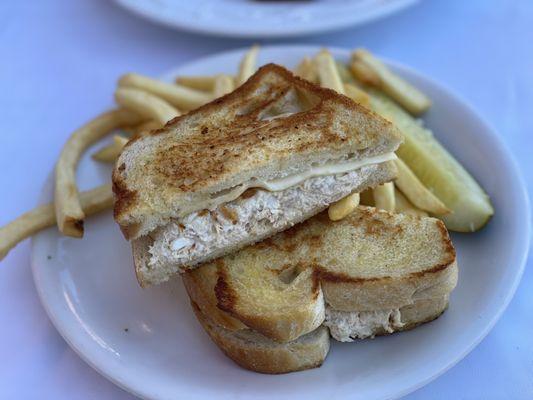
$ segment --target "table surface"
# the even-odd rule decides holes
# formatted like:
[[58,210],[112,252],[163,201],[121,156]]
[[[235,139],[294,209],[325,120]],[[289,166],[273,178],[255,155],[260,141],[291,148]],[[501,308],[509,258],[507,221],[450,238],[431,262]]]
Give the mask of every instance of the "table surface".
[[[212,53],[250,45],[251,41],[192,35],[157,26],[127,13],[107,0],[58,0],[23,2],[5,0],[0,3],[0,111],[0,184],[2,195],[0,226],[32,208],[65,140],[74,129],[109,106],[117,77],[128,70],[155,76],[180,64]],[[380,21],[344,31],[290,40],[294,42],[353,48],[363,46],[378,54],[406,64],[446,85],[467,100],[503,137],[515,155],[531,194],[533,190],[533,51],[533,5],[531,1],[484,0],[466,1],[427,0],[414,7]],[[130,399],[134,398],[96,373],[72,351],[52,326],[38,300],[31,277],[29,240],[13,250],[0,266],[0,320],[3,327],[0,333],[0,398],[34,399]],[[438,379],[407,397],[411,399],[533,399],[533,263],[530,257],[522,282],[507,311],[486,339],[461,362]]]

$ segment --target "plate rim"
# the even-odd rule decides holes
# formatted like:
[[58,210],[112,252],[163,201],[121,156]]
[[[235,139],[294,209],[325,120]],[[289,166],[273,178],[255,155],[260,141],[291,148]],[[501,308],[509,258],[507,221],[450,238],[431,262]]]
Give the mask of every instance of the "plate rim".
[[326,33],[362,25],[368,23],[384,18],[401,11],[420,2],[422,0],[391,0],[383,7],[379,7],[366,13],[364,17],[359,16],[355,13],[353,18],[339,23],[331,22],[332,23],[313,24],[291,29],[289,24],[286,28],[273,30],[266,27],[253,30],[243,30],[235,29],[235,25],[219,26],[221,25],[214,26],[206,23],[202,24],[198,24],[190,23],[186,20],[176,20],[164,13],[160,13],[156,10],[138,5],[136,1],[128,0],[114,0],[115,3],[132,14],[156,24],[201,35],[212,35],[233,38],[280,38],[295,37],[316,34]]
[[[519,194],[518,200],[524,207],[523,229],[525,233],[524,238],[514,255],[517,259],[518,269],[513,278],[512,283],[497,311],[469,345],[438,371],[418,382],[395,393],[391,398],[398,398],[413,392],[429,383],[453,367],[471,352],[490,332],[506,310],[515,294],[524,272],[529,252],[529,244],[531,237],[531,212],[530,203],[524,179],[515,158],[504,141],[493,128],[469,102],[444,85],[409,67],[385,58],[381,58],[389,65],[396,69],[402,70],[418,76],[454,99],[470,113],[474,115],[482,125],[485,132],[500,150],[508,166],[509,171]],[[79,357],[101,375],[129,393],[139,397],[148,399],[159,398],[156,393],[144,391],[133,387],[112,374],[111,367],[102,367],[96,363],[95,357],[91,358],[90,353],[85,354],[69,334],[69,330],[65,323],[56,314],[49,303],[45,301],[45,295],[43,286],[39,284],[40,271],[44,268],[39,267],[35,252],[38,235],[31,238],[31,247],[30,260],[33,279],[40,302],[53,325],[69,346]],[[193,66],[197,63],[205,63],[208,59],[242,54],[249,49],[245,47],[215,53],[184,63],[160,75],[163,79],[175,76],[179,70]],[[297,48],[301,51],[313,53],[324,47],[319,45],[282,44],[278,45],[263,46],[262,50],[272,52],[283,51]],[[41,201],[48,198],[47,191],[53,183],[52,174],[45,183],[40,197]],[[349,49],[334,47],[328,47],[332,53],[345,56],[349,54]]]

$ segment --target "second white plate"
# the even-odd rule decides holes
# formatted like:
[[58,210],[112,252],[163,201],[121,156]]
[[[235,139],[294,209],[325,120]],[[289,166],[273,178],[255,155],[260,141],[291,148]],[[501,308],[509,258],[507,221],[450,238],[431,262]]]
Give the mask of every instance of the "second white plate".
[[[88,220],[84,240],[61,237],[54,228],[43,232],[34,238],[32,265],[36,286],[45,309],[60,333],[76,352],[99,372],[122,387],[142,397],[153,399],[221,399],[246,398],[265,399],[280,398],[303,399],[344,398],[369,400],[397,397],[412,391],[433,379],[464,357],[489,331],[510,301],[521,276],[528,247],[529,233],[529,210],[524,188],[511,157],[494,132],[463,102],[432,81],[404,67],[390,63],[394,70],[415,84],[430,96],[434,105],[424,119],[439,139],[475,176],[492,197],[496,211],[495,216],[485,229],[475,234],[452,236],[458,252],[460,277],[458,286],[452,295],[449,310],[437,320],[411,331],[377,339],[348,343],[332,343],[331,351],[322,368],[279,376],[268,376],[244,370],[225,357],[209,339],[195,319],[179,279],[161,286],[143,290],[137,285],[132,266],[131,251],[109,213]],[[244,49],[209,57],[179,68],[168,75],[169,79],[178,74],[210,74],[235,71]],[[262,48],[259,63],[274,62],[293,67],[304,55],[315,54],[319,47],[283,46]],[[82,188],[92,187],[109,178],[110,169],[97,165],[87,157],[81,162],[79,174]],[[348,60],[348,51],[334,50],[334,56]],[[50,200],[50,186],[42,200]]]
[[386,16],[414,4],[417,0],[349,0],[281,1],[220,0],[115,0],[119,5],[140,16],[161,24],[194,32],[236,37],[284,37],[323,32],[357,25]]

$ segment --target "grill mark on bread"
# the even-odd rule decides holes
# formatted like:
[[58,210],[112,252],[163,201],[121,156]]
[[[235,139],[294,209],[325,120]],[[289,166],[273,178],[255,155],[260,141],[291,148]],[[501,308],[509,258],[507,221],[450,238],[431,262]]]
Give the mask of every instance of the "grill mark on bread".
[[318,235],[308,235],[310,236],[305,236],[302,240],[303,242],[308,243],[309,247],[311,247],[315,249],[320,249],[323,245],[323,240],[322,236]]
[[[113,213],[115,220],[119,219],[122,213],[127,212],[128,208],[134,205],[138,199],[138,193],[135,191],[130,191],[124,182],[118,171],[114,171],[112,189],[114,194],[115,200]],[[121,224],[120,228],[127,240],[128,239],[134,236],[139,228],[139,224],[131,223],[128,225]]]
[[[312,281],[312,285],[313,299],[317,299],[319,291],[320,287],[322,281],[320,272],[322,268],[322,266],[316,263],[311,267],[313,268],[313,272],[311,276]],[[315,295],[316,292],[316,297]]]
[[364,208],[360,208],[356,218],[351,218],[352,225],[357,228],[363,226],[367,235],[378,235],[385,232],[396,234],[400,234],[405,231],[400,222],[396,221],[394,214],[381,210],[379,214],[373,213],[368,209]]
[[214,262],[217,268],[217,281],[214,290],[217,301],[217,307],[231,314],[235,305],[236,299],[236,294],[228,283],[228,279],[224,261],[222,259],[218,259]]
[[281,247],[282,250],[289,253],[295,252],[294,251],[297,247],[297,243],[287,243],[286,245],[282,246]]
[[[340,283],[344,283],[361,284],[371,282],[378,282],[383,283],[394,280],[389,276],[383,277],[355,278],[343,273],[329,271],[321,266],[317,266],[318,269],[314,271],[317,275],[320,281],[324,281]],[[423,271],[412,272],[401,278],[407,280],[416,277],[421,277],[428,274],[437,273],[442,271],[453,265],[455,260],[453,258],[447,262],[441,263]]]
[[449,267],[453,264],[453,260],[450,260],[450,262],[447,262],[436,265],[431,268],[424,271],[414,272],[410,273],[409,276],[412,277],[421,277],[427,274],[436,273],[444,270]]
[[403,228],[399,225],[389,226],[383,221],[379,219],[375,219],[371,221],[368,221],[365,225],[365,233],[369,235],[379,235],[386,231],[397,234],[403,233]]
[[324,281],[342,283],[359,283],[377,281],[383,281],[390,280],[390,277],[380,277],[362,278],[358,278],[352,277],[346,274],[337,272],[329,271],[324,267],[320,265],[316,264],[314,267],[313,275],[315,276],[317,281]]

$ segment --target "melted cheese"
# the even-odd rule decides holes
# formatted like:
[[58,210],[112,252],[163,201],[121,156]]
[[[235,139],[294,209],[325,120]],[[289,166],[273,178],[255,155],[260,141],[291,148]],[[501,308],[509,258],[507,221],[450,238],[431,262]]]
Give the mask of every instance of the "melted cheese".
[[340,163],[327,164],[315,167],[313,167],[307,171],[278,179],[266,181],[260,181],[250,184],[249,187],[253,187],[262,188],[271,191],[281,191],[297,185],[310,178],[319,176],[332,175],[349,172],[368,165],[376,164],[396,159],[396,155],[393,153],[387,153],[378,156]]
[[214,194],[212,198],[216,200],[215,204],[217,205],[232,201],[238,197],[249,188],[262,188],[269,191],[281,191],[297,185],[301,183],[307,179],[319,176],[332,175],[349,172],[368,165],[377,164],[384,162],[393,160],[398,157],[392,152],[376,156],[357,160],[326,164],[310,168],[309,170],[277,179],[264,181],[265,180],[255,180],[239,185],[221,193]]

